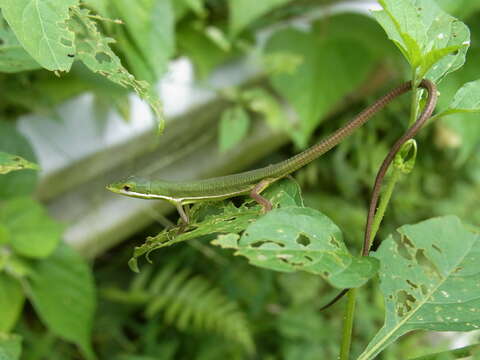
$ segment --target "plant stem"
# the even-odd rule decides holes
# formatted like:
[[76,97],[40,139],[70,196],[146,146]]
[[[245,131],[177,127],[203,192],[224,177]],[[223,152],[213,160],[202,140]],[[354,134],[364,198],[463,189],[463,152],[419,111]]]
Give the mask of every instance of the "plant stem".
[[348,300],[346,305],[344,321],[343,326],[343,333],[340,353],[339,360],[349,360],[351,342],[353,326],[354,315],[356,299],[356,290],[357,289],[353,288],[348,291],[347,297],[348,295]]
[[385,214],[387,207],[393,193],[396,184],[400,178],[401,170],[394,168],[393,172],[386,185],[385,190],[381,196],[379,205],[373,221],[372,228],[371,236],[369,240],[369,245],[372,246],[372,239],[374,239],[379,229],[381,223]]
[[420,90],[416,87],[418,86],[418,82],[416,78],[416,69],[413,69],[412,76],[412,93],[410,110],[410,114],[409,125],[412,125],[416,120],[418,112],[419,106],[420,94]]
[[475,355],[480,353],[480,344],[475,344],[473,345],[467,346],[460,348],[452,350],[445,351],[414,358],[414,359],[411,360],[433,360],[438,359],[443,355],[452,355],[456,358],[462,358]]

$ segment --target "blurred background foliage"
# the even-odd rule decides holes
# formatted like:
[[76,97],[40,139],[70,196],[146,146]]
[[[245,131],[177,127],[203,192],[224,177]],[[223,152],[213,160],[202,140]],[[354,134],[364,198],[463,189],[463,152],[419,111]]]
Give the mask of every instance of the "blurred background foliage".
[[[26,170],[1,176],[0,276],[9,273],[22,285],[12,320],[0,325],[0,331],[18,334],[23,338],[23,360],[92,358],[89,341],[99,359],[136,360],[201,359],[334,359],[337,355],[341,330],[342,303],[321,313],[317,310],[337,292],[319,278],[304,273],[290,274],[276,273],[250,266],[244,261],[199,239],[152,254],[153,264],[136,276],[126,266],[133,245],[164,228],[155,223],[128,241],[94,260],[91,273],[84,260],[57,245],[62,227],[50,220],[36,200],[25,200],[36,192],[37,172]],[[214,69],[242,57],[251,58],[262,70],[261,81],[248,88],[223,89],[219,94],[231,103],[219,121],[219,155],[241,143],[248,135],[253,121],[264,121],[274,129],[287,133],[293,142],[260,162],[258,166],[285,159],[330,133],[386,91],[408,77],[408,66],[372,17],[352,12],[329,14],[324,5],[341,3],[333,0],[243,0],[83,0],[81,7],[90,11],[103,35],[116,39],[111,48],[132,75],[153,85],[165,75],[170,60],[185,56],[193,62],[198,80],[203,82]],[[480,225],[480,122],[476,114],[459,114],[430,123],[418,136],[419,152],[414,171],[399,183],[378,238],[383,238],[401,224],[412,223],[435,215],[455,214],[472,225]],[[409,110],[409,98],[399,99],[336,149],[294,174],[302,187],[306,205],[321,210],[339,225],[352,252],[359,252],[370,190],[379,165],[391,145],[406,129]],[[0,151],[15,154],[35,163],[36,157],[29,142],[15,129],[14,122],[22,113],[42,113],[61,121],[54,106],[85,92],[92,92],[97,100],[98,122],[111,106],[128,121],[129,116],[128,97],[129,91],[88,70],[81,62],[74,62],[70,72],[59,75],[43,69],[23,51],[4,20],[0,33]],[[60,324],[47,313],[57,304],[45,297],[47,304],[42,307],[42,293],[34,279],[26,281],[23,274],[48,272],[43,261],[54,265],[56,255],[60,263],[71,256],[85,282],[72,290],[72,301],[82,296],[78,311],[85,322]],[[437,0],[438,5],[470,26],[472,42],[464,68],[448,76],[440,85],[440,109],[446,106],[462,83],[478,79],[480,6],[477,1]],[[26,220],[38,234],[34,224],[53,222],[42,234],[51,243],[49,251],[2,248],[4,231],[14,229],[8,219],[8,211],[22,213],[38,205],[39,209]],[[383,304],[373,281],[359,291],[353,352],[357,355],[383,322]],[[448,341],[413,332],[382,353],[382,359],[403,359],[448,347]],[[71,326],[81,326],[86,334],[67,333]],[[0,305],[13,302],[0,293]],[[290,105],[295,117],[284,111]],[[13,286],[6,279],[0,286]],[[84,349],[81,353],[71,342]]]

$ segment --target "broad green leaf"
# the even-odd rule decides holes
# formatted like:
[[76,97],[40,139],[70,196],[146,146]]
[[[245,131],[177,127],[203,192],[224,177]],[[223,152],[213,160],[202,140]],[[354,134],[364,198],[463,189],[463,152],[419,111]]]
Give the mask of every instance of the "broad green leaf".
[[286,3],[291,0],[264,0],[260,1],[252,0],[229,0],[230,16],[230,31],[232,35],[236,35],[256,19],[269,12],[269,11]]
[[440,81],[443,77],[461,67],[465,61],[465,55],[470,43],[470,35],[467,25],[447,14],[432,0],[379,0],[384,10],[374,11],[374,15],[389,37],[401,51],[415,71],[416,81],[426,77],[436,82]]
[[338,288],[349,288],[361,286],[376,273],[379,264],[375,259],[368,257],[354,257],[348,251],[344,243],[341,231],[330,219],[315,209],[296,207],[289,207],[281,209],[274,209],[248,227],[236,244],[232,247],[232,238],[228,238],[228,244],[224,244],[224,239],[216,239],[213,244],[235,249],[235,254],[247,257],[252,265],[285,272],[304,271],[321,276],[332,285]]
[[24,299],[23,290],[19,282],[5,273],[0,272],[0,333],[4,332],[7,333],[15,326],[24,304]]
[[54,333],[58,336],[76,344],[82,349],[86,359],[95,359],[90,342],[91,331],[95,309],[95,290],[93,278],[91,271],[84,259],[68,246],[61,244],[48,259],[36,263],[29,279],[30,291],[28,296],[43,323]]
[[34,70],[42,67],[25,51],[9,27],[4,23],[0,25],[0,72],[12,73],[30,70]]
[[[36,171],[17,171],[6,174],[0,176],[0,197],[2,200],[23,195],[32,194],[35,189],[36,182],[38,174]],[[5,121],[0,121],[0,151],[12,154],[15,154],[31,162],[36,162],[36,158],[32,148],[27,139],[17,131],[13,125]]]
[[0,174],[6,174],[12,171],[20,170],[25,169],[38,169],[38,165],[37,165],[26,160],[19,156],[3,152],[0,151]]
[[[135,45],[133,52],[140,52],[140,56],[145,60],[155,77],[154,81],[159,79],[162,74],[166,71],[168,62],[175,50],[174,14],[170,0],[139,0],[135,1],[127,0],[115,0],[110,2],[119,18],[124,21],[128,34],[129,38],[132,39]],[[124,54],[128,57],[131,52],[129,51]]]
[[0,360],[19,360],[20,358],[22,348],[21,347],[22,339],[19,335],[11,334],[6,334],[0,333]]
[[231,149],[240,143],[245,137],[247,135],[250,124],[250,118],[247,112],[242,108],[244,107],[238,105],[227,109],[222,113],[219,128],[219,151],[224,152]]
[[361,42],[345,38],[334,38],[326,37],[320,29],[315,29],[309,32],[291,29],[278,31],[269,41],[266,47],[268,54],[280,53],[284,54],[288,53],[303,58],[302,62],[293,72],[271,74],[270,79],[275,89],[288,100],[301,120],[291,134],[298,147],[305,147],[312,132],[322,120],[338,103],[341,99],[360,85],[366,78],[372,68],[373,62],[372,53]]
[[[238,233],[246,229],[248,225],[256,220],[261,214],[261,207],[258,205],[253,205],[253,199],[237,207],[231,202],[224,201],[224,202],[200,203],[194,205],[190,211],[190,225],[180,233],[178,228],[172,228],[164,231],[153,237],[148,237],[145,243],[139,247],[135,247],[133,255],[129,262],[129,265],[133,271],[138,272],[138,258],[144,255],[147,255],[154,250],[185,241],[206,236],[212,236],[213,239],[219,234]],[[292,180],[286,179],[277,182],[265,190],[262,194],[265,198],[269,199],[274,207],[303,206],[298,184]]]
[[424,221],[414,225],[404,225],[398,229],[400,236],[396,237],[390,235],[373,255],[380,260],[380,288],[384,297],[386,312],[384,325],[360,356],[359,360],[373,359],[377,354],[403,334],[416,329],[443,331],[468,331],[480,328],[480,269],[478,265],[480,260],[480,234],[475,234],[466,229],[456,216],[445,216]]
[[480,2],[468,0],[436,0],[439,6],[446,12],[462,19],[467,17],[480,10]]
[[98,30],[94,21],[89,18],[89,10],[74,8],[73,11],[75,15],[69,23],[70,28],[74,30],[76,34],[77,59],[81,61],[92,71],[99,74],[120,85],[126,87],[131,87],[141,97],[148,102],[159,121],[159,131],[163,130],[164,123],[162,113],[160,100],[152,87],[147,82],[139,81],[124,68],[119,59],[111,49],[110,45],[114,40],[103,36]]
[[14,251],[20,255],[33,258],[43,258],[49,256],[58,245],[64,227],[49,217],[45,209],[36,201],[27,197],[18,197],[3,202],[0,206],[0,223],[8,230],[9,244]]
[[[456,165],[458,166],[465,162],[475,151],[480,142],[480,121],[477,113],[469,111],[476,109],[475,104],[477,81],[471,81],[479,78],[477,60],[480,55],[480,49],[473,47],[468,52],[466,64],[458,71],[449,76],[447,81],[442,82],[439,86],[440,97],[438,103],[438,107],[440,111],[435,117],[440,118],[440,123],[436,124],[437,129],[436,134],[436,141],[440,147],[458,148],[456,159]],[[465,106],[465,111],[457,112],[452,105],[457,99],[459,106]],[[464,89],[465,84],[470,84]]]
[[0,0],[0,5],[3,15],[19,41],[25,49],[40,65],[49,70],[54,71],[69,71],[74,59],[71,55],[76,53],[75,44],[75,35],[67,26],[67,22],[70,17],[70,8],[78,4],[79,0]]
[[453,99],[453,100],[447,109],[437,116],[443,116],[448,115],[454,113],[467,113],[480,112],[480,79],[475,81],[469,82],[465,84],[458,90]]

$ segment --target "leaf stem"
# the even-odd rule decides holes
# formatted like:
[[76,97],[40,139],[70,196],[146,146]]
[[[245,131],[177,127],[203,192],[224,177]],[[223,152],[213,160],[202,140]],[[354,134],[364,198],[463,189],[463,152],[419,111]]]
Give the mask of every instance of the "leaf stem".
[[348,291],[348,300],[346,306],[344,319],[342,336],[342,340],[339,359],[342,360],[347,360],[349,359],[352,334],[354,317],[356,298],[356,288],[353,288]]
[[462,358],[475,355],[480,353],[480,344],[475,344],[452,350],[445,351],[432,354],[426,355],[412,359],[413,360],[435,360],[447,355],[454,356],[454,358]]

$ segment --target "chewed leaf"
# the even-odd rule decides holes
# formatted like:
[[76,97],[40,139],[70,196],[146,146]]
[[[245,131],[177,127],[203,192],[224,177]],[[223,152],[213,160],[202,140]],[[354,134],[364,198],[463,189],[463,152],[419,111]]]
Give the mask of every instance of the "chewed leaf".
[[400,237],[389,236],[382,244],[374,256],[380,260],[380,287],[384,297],[386,311],[385,324],[358,359],[361,360],[372,359],[387,346],[400,336],[415,329],[461,331],[480,329],[480,246],[480,235],[469,231],[456,216],[445,216],[424,221],[414,225],[406,225],[399,228]]
[[98,30],[94,21],[89,18],[89,11],[86,9],[73,8],[72,11],[74,15],[68,25],[74,30],[77,35],[75,41],[77,48],[77,58],[85,64],[91,71],[95,72],[124,87],[130,87],[141,97],[148,102],[151,108],[159,120],[159,127],[162,131],[164,123],[161,103],[156,93],[147,82],[138,80],[124,68],[116,54],[111,50],[110,45],[114,40],[103,36]]
[[433,0],[410,0],[406,1],[390,0],[380,0],[383,10],[374,12],[374,16],[386,32],[391,40],[396,44],[408,61],[413,69],[416,69],[416,75],[418,79],[425,77],[437,82],[449,73],[454,71],[461,67],[465,61],[465,55],[470,44],[470,34],[468,28],[465,24],[444,12]]
[[33,169],[37,170],[39,166],[26,160],[19,156],[10,154],[4,152],[0,152],[0,174],[6,174],[12,171],[20,170],[25,169]]
[[[195,204],[190,211],[190,223],[182,232],[177,228],[166,229],[153,237],[149,237],[144,244],[134,249],[134,253],[132,259],[128,262],[133,271],[138,271],[137,259],[143,255],[147,255],[154,250],[173,245],[177,243],[190,240],[209,235],[214,237],[220,234],[228,234],[225,236],[236,236],[243,231],[253,222],[262,215],[260,206],[253,203],[253,200],[247,200],[245,203],[237,207],[230,202],[207,202]],[[271,201],[272,205],[276,207],[303,206],[303,201],[301,197],[299,185],[295,181],[288,179],[284,179],[270,186],[262,195]]]
[[70,8],[78,4],[80,0],[1,0],[0,5],[2,13],[19,41],[30,55],[41,65],[45,68],[52,71],[69,71],[74,59],[69,55],[75,53],[74,33],[68,29],[66,23],[70,17]]
[[286,208],[273,210],[249,226],[235,245],[235,237],[225,236],[217,239],[212,243],[227,248],[233,248],[237,250],[235,254],[247,257],[251,264],[273,270],[286,272],[303,271],[321,276],[332,285],[339,288],[359,287],[375,274],[379,264],[375,259],[367,257],[355,257],[350,254],[343,242],[341,231],[329,218],[314,209],[298,207],[288,207]]

